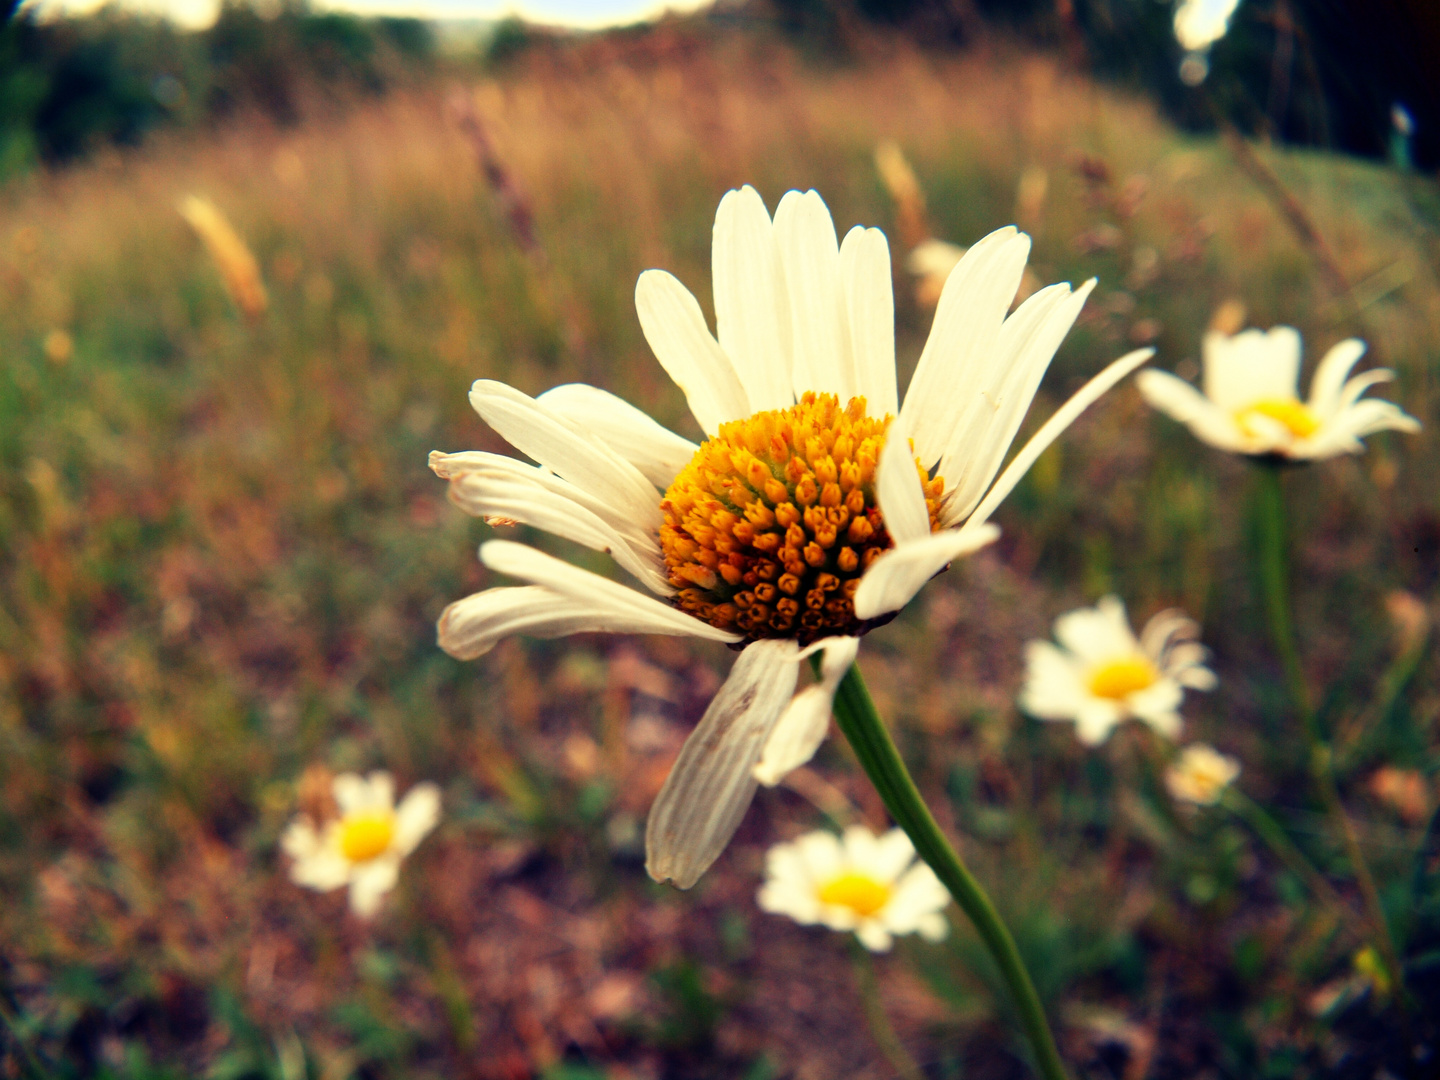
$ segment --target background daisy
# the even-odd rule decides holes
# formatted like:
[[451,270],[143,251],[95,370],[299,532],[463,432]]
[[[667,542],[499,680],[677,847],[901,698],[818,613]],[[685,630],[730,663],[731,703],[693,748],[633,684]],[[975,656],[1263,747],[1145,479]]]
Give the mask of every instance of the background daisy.
[[383,896],[397,884],[400,863],[438,823],[440,814],[439,788],[429,781],[414,785],[396,807],[393,777],[386,771],[374,771],[366,778],[353,773],[338,774],[333,781],[333,796],[340,816],[318,824],[304,814],[291,823],[281,841],[282,850],[294,860],[289,876],[297,884],[322,892],[348,886],[351,909],[358,915],[370,918],[378,909]]
[[835,931],[853,931],[862,944],[874,952],[889,951],[894,936],[916,933],[934,942],[943,939],[949,931],[943,912],[951,897],[927,864],[916,862],[913,844],[902,830],[895,827],[877,838],[865,825],[848,827],[841,838],[823,829],[805,834],[794,841],[773,846],[766,855],[766,879],[756,896],[759,906],[767,912],[786,915],[802,925],[823,925]]
[[1161,611],[1148,622],[1138,639],[1132,631],[1122,602],[1114,595],[1103,597],[1094,607],[1075,610],[1059,617],[1054,626],[1055,643],[1034,640],[1026,646],[1027,679],[1019,698],[1019,706],[1029,714],[1045,720],[1074,720],[1078,738],[1090,746],[1104,741],[1116,725],[1128,718],[1140,719],[1169,739],[1180,733],[1179,709],[1185,688],[1208,691],[1216,685],[1215,675],[1203,664],[1208,651],[1196,641],[1198,625],[1176,610]]

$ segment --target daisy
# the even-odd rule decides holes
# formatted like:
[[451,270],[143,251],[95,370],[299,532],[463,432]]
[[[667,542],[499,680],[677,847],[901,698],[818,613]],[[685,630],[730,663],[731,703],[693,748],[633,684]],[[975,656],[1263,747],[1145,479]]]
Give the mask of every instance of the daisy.
[[[729,676],[682,750],[647,820],[647,868],[654,878],[690,887],[732,836],[760,781],[771,785],[812,756],[828,730],[833,695],[867,631],[891,619],[937,571],[996,538],[989,516],[1039,455],[1082,410],[1150,354],[1145,350],[1114,362],[1058,411],[1001,472],[1000,465],[1050,361],[1093,286],[1054,285],[1037,293],[1006,318],[1028,257],[1029,237],[1005,227],[975,245],[950,275],[903,407],[896,391],[890,252],[882,232],[857,226],[838,244],[829,212],[816,192],[789,192],[771,217],[753,187],[727,193],[718,209],[712,241],[717,336],[712,336],[695,296],[664,270],[645,271],[635,289],[640,325],[658,360],[683,391],[706,440],[698,447],[602,389],[571,383],[533,398],[499,382],[477,380],[469,397],[482,419],[537,465],[490,453],[431,454],[431,464],[460,508],[489,520],[528,525],[611,555],[646,591],[622,585],[519,543],[493,539],[479,549],[486,566],[528,584],[486,590],[451,604],[439,618],[439,644],[458,659],[476,658],[511,633],[548,637],[595,631],[688,635],[730,644],[742,650]],[[821,683],[795,695],[800,660],[823,651]]]
[[1239,775],[1242,767],[1236,759],[1220,753],[1207,744],[1195,743],[1184,748],[1175,763],[1167,767],[1164,778],[1166,785],[1172,796],[1178,800],[1199,805],[1213,805],[1219,801],[1224,791]]
[[951,898],[929,865],[916,861],[913,845],[902,829],[894,828],[878,838],[865,826],[851,826],[840,839],[824,829],[808,833],[791,842],[774,845],[767,853],[766,878],[756,897],[759,907],[769,913],[787,915],[801,925],[819,924],[840,932],[853,931],[865,947],[878,953],[890,950],[893,937],[917,932],[931,942],[945,939],[949,928],[943,913]]
[[351,909],[358,915],[369,918],[377,911],[383,895],[396,885],[400,863],[439,822],[440,798],[437,786],[427,782],[414,785],[398,805],[394,804],[394,780],[388,772],[374,771],[366,778],[350,772],[335,776],[332,791],[341,816],[317,826],[306,814],[294,820],[282,838],[281,847],[294,861],[289,875],[296,884],[324,892],[348,885]]
[[1055,620],[1054,635],[1060,645],[1034,640],[1026,646],[1027,681],[1018,702],[1028,714],[1047,720],[1074,720],[1079,740],[1093,746],[1106,740],[1115,726],[1130,717],[1142,720],[1163,736],[1174,739],[1182,726],[1178,711],[1184,689],[1209,690],[1217,684],[1214,674],[1203,665],[1208,651],[1196,641],[1199,626],[1174,609],[1160,612],[1147,623],[1138,640],[1132,630],[1122,602],[1116,596],[1105,596],[1093,607],[1072,611]]
[[1360,398],[1370,386],[1394,378],[1391,371],[1377,368],[1350,379],[1346,378],[1365,350],[1365,343],[1352,338],[1335,345],[1320,362],[1312,381],[1309,402],[1297,398],[1302,339],[1294,328],[1280,326],[1265,332],[1254,329],[1229,336],[1215,331],[1203,338],[1204,394],[1172,375],[1151,369],[1137,377],[1137,385],[1150,404],[1188,426],[1198,438],[1228,452],[1299,460],[1322,459],[1363,450],[1362,437],[1383,430],[1418,432],[1421,425],[1391,402]]

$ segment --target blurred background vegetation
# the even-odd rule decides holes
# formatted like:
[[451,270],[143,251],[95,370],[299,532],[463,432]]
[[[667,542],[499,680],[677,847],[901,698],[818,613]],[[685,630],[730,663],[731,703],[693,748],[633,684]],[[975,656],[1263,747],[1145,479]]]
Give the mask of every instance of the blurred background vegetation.
[[[644,814],[678,747],[731,662],[726,650],[661,638],[510,641],[474,665],[452,662],[433,643],[443,604],[491,582],[473,552],[494,530],[451,509],[424,462],[429,449],[502,448],[464,399],[473,378],[501,378],[531,393],[579,379],[616,391],[693,438],[683,400],[648,353],[632,309],[635,276],[651,265],[674,270],[708,306],[710,222],[725,189],[754,182],[772,206],[789,187],[820,189],[840,226],[878,224],[893,238],[902,386],[930,324],[902,265],[901,221],[873,163],[876,143],[892,139],[914,164],[934,235],[964,245],[1011,221],[1033,234],[1036,281],[1101,279],[1040,392],[1030,430],[1100,365],[1140,343],[1192,378],[1207,325],[1293,323],[1313,358],[1352,333],[1400,377],[1385,393],[1427,424],[1421,436],[1373,438],[1365,455],[1291,473],[1300,635],[1341,780],[1407,961],[1418,1026],[1440,1014],[1440,828],[1435,825],[1440,673],[1428,628],[1440,614],[1440,198],[1426,164],[1433,123],[1401,60],[1361,79],[1369,25],[1344,63],[1326,57],[1323,5],[1244,4],[1199,90],[1178,87],[1166,4],[811,4],[777,1],[583,36],[508,22],[468,51],[413,23],[226,6],[214,29],[192,33],[115,13],[50,23],[15,14],[2,31],[6,182],[0,189],[0,1028],[5,1076],[106,1077],[855,1078],[893,1075],[866,1027],[843,941],[758,913],[753,902],[766,845],[823,822],[884,821],[876,796],[836,739],[787,786],[761,795],[731,849],[691,894],[653,887],[639,863]],[[922,601],[867,641],[864,671],[937,813],[1001,904],[1055,1013],[1067,1059],[1087,1077],[1406,1076],[1395,996],[1357,956],[1357,923],[1324,907],[1234,818],[1177,812],[1156,780],[1153,742],[1128,730],[1097,752],[1016,712],[1022,646],[1065,610],[1116,590],[1137,620],[1173,604],[1202,619],[1222,687],[1186,702],[1187,730],[1243,760],[1242,785],[1355,905],[1353,873],[1322,820],[1255,599],[1248,472],[1149,411],[1127,383],[1082,418],[1000,511],[1002,543],[930,584]],[[408,863],[387,911],[373,925],[288,882],[276,837],[332,770],[378,768],[443,785],[446,821]],[[960,924],[944,946],[908,942],[878,963],[885,1009],[929,1078],[1026,1076],[975,939]],[[270,305],[247,318],[175,209],[192,192],[211,198],[255,251]],[[1295,33],[1294,76],[1279,112],[1269,106],[1282,24]],[[1396,5],[1412,30],[1383,29],[1397,56],[1422,41],[1428,11]],[[1413,143],[1396,147],[1390,109],[1399,100],[1415,117]],[[607,561],[521,529],[519,536],[601,570]],[[1311,144],[1239,140],[1216,126]]]

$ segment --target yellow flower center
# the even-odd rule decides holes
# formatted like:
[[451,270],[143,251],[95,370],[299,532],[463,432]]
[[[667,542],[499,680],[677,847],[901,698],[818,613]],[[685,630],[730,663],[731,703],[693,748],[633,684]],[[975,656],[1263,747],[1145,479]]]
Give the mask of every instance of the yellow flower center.
[[1137,655],[1107,662],[1092,671],[1089,676],[1089,689],[1093,696],[1121,701],[1132,693],[1151,687],[1158,680],[1158,673],[1153,665],[1147,658]]
[[1235,416],[1236,422],[1245,433],[1252,437],[1258,435],[1253,422],[1254,417],[1264,417],[1279,423],[1287,429],[1293,437],[1303,439],[1312,435],[1320,428],[1320,422],[1306,405],[1294,399],[1277,398],[1260,400],[1236,412]]
[[881,910],[890,899],[892,892],[891,887],[863,874],[851,871],[835,878],[820,888],[818,898],[822,903],[850,908],[862,917],[868,917]]
[[[853,598],[864,570],[892,544],[875,498],[874,475],[890,418],[867,417],[864,397],[853,398],[842,409],[836,395],[807,393],[798,404],[723,424],[715,437],[703,443],[663,496],[660,539],[670,581],[679,591],[673,602],[679,608],[719,628],[744,634],[747,639],[794,637],[804,644],[829,635],[862,633],[870,627],[855,618]],[[930,477],[916,460],[933,531],[938,528],[943,479]]]
[[388,850],[394,837],[395,824],[393,811],[365,811],[345,816],[340,825],[340,848],[345,858],[352,863],[366,862],[379,856]]

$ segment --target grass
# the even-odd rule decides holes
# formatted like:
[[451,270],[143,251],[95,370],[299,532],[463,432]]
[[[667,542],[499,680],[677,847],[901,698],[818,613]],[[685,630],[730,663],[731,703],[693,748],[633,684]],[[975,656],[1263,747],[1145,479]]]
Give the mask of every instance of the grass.
[[[1337,299],[1276,208],[1238,170],[1223,143],[1177,136],[1149,108],[1022,52],[937,60],[881,42],[863,63],[820,67],[760,38],[665,27],[543,54],[472,87],[406,91],[297,130],[242,126],[10,185],[0,201],[0,923],[6,1075],[149,1077],[885,1077],[841,943],[759,913],[752,904],[765,845],[819,821],[816,808],[790,788],[761,796],[730,852],[689,895],[649,884],[634,839],[670,759],[730,663],[726,651],[664,639],[517,640],[466,666],[433,645],[443,604],[488,583],[473,548],[494,531],[450,508],[424,462],[430,449],[503,448],[464,400],[474,377],[501,378],[529,392],[580,379],[619,393],[689,436],[698,432],[638,332],[631,292],[642,268],[670,268],[709,306],[709,228],[720,194],[749,181],[773,204],[788,187],[818,187],[841,227],[895,220],[871,159],[877,140],[896,139],[918,170],[937,235],[963,244],[1016,217],[1019,176],[1045,170],[1044,204],[1022,206],[1040,280],[1101,281],[1046,381],[1029,427],[1114,355],[1153,340],[1162,366],[1194,374],[1200,334],[1222,302],[1240,298],[1252,324],[1299,326],[1310,358],[1354,332],[1400,377],[1386,393],[1427,424],[1422,436],[1373,438],[1366,455],[1293,473],[1300,641],[1325,724],[1342,734],[1341,783],[1402,939],[1419,949],[1436,891],[1415,858],[1434,805],[1440,687],[1433,649],[1409,657],[1385,599],[1402,590],[1437,615],[1440,250],[1431,182],[1323,154],[1259,150],[1326,236],[1355,291]],[[1222,688],[1186,702],[1187,730],[1244,760],[1243,786],[1353,901],[1350,868],[1303,789],[1304,764],[1255,596],[1247,473],[1151,413],[1126,384],[1084,417],[1000,511],[1001,544],[931,584],[922,602],[866,642],[865,675],[938,814],[994,894],[1058,1017],[1066,1057],[1093,1076],[1340,1075],[1383,1045],[1386,1009],[1350,966],[1360,942],[1316,904],[1236,819],[1177,814],[1159,788],[1147,739],[1126,731],[1098,752],[1016,713],[1021,647],[1063,610],[1116,590],[1138,618],[1175,603],[1204,621]],[[374,925],[288,883],[276,839],[322,770],[381,768],[443,785],[446,815]],[[878,963],[885,1005],[904,1045],[932,1076],[1020,1076],[973,937],[959,930],[945,946],[908,945]],[[212,198],[256,251],[272,302],[258,322],[241,319],[175,207],[190,192]],[[535,223],[535,247],[520,243],[457,118],[456,92],[472,105]],[[877,826],[882,812],[847,751],[831,741],[812,768]],[[930,323],[900,276],[896,311],[903,385]],[[1377,796],[1383,769],[1420,772],[1419,806]]]

